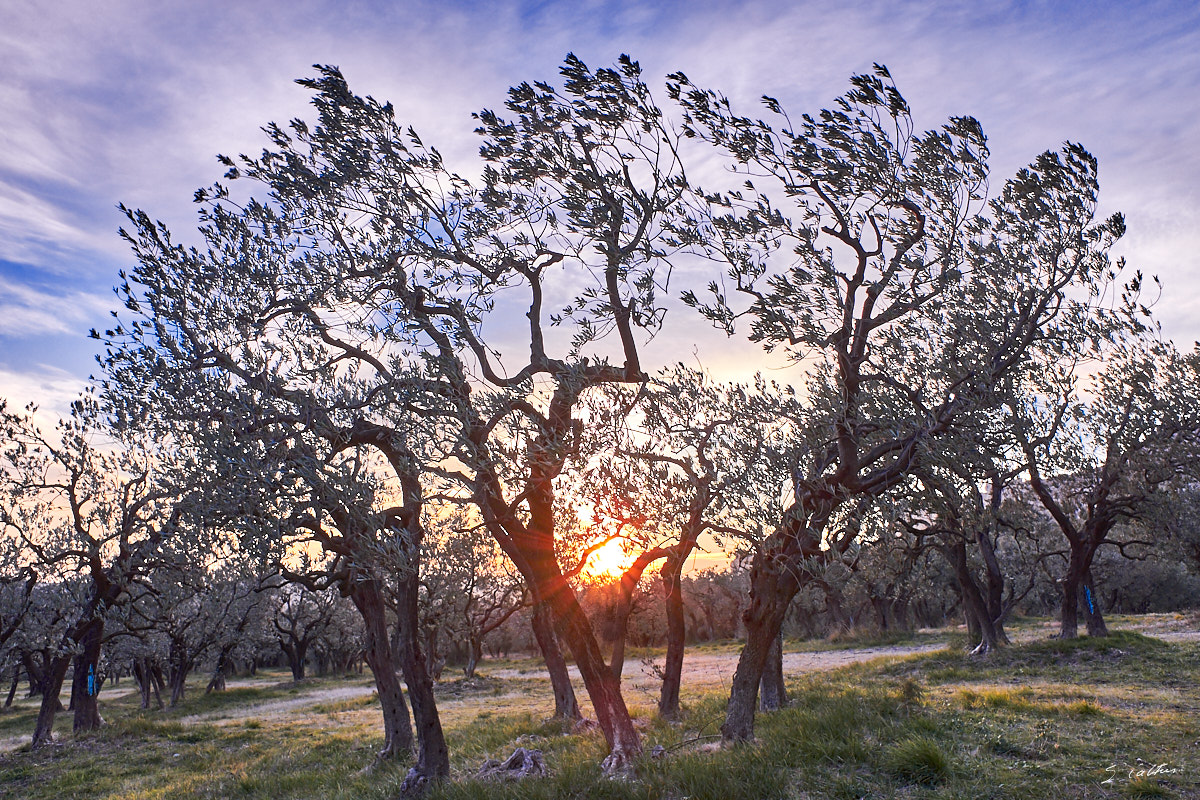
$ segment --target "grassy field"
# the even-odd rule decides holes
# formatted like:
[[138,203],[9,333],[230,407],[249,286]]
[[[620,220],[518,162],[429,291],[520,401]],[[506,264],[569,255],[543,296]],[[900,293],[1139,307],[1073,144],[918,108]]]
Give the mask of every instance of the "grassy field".
[[[663,746],[662,758],[646,757],[628,777],[606,778],[597,769],[605,748],[595,729],[576,732],[545,720],[552,706],[548,685],[531,662],[488,662],[479,680],[445,680],[438,688],[453,761],[455,779],[431,792],[433,798],[716,798],[1091,798],[1162,797],[1200,798],[1200,645],[1120,632],[1105,640],[1049,641],[1038,636],[1042,622],[1016,625],[1018,644],[980,660],[956,648],[799,675],[789,683],[792,704],[782,711],[760,716],[756,743],[721,749],[716,738],[725,697],[719,686],[701,682],[687,691],[683,722],[668,725],[655,717],[649,692],[631,692],[629,701],[648,748]],[[0,798],[394,798],[406,769],[400,764],[363,774],[381,740],[379,714],[367,679],[309,680],[296,686],[280,671],[239,683],[222,695],[201,696],[199,683],[181,709],[140,712],[135,693],[102,695],[102,711],[109,724],[99,732],[32,753],[26,744],[0,756]],[[550,775],[517,783],[483,783],[472,777],[486,758],[505,758],[517,745],[542,749]],[[35,708],[27,702],[0,714],[0,740],[31,733]],[[708,653],[735,655],[731,645]],[[69,715],[62,716],[58,729],[69,730]]]

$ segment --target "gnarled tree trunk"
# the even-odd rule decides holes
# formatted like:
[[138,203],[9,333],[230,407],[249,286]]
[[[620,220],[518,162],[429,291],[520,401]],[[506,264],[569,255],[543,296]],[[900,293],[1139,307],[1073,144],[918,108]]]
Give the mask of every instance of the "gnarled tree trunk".
[[514,561],[523,574],[536,601],[544,604],[558,634],[571,650],[596,714],[596,720],[611,750],[602,767],[607,772],[623,771],[641,752],[640,737],[633,724],[620,691],[620,684],[604,659],[590,622],[557,562],[554,552],[552,533],[528,531],[522,548],[515,551]]
[[972,652],[980,655],[988,653],[1000,646],[1003,642],[1001,632],[997,630],[989,604],[985,599],[971,570],[968,562],[965,539],[955,533],[950,533],[952,540],[942,548],[955,573],[968,621],[968,627],[972,636],[978,637],[979,642]]
[[760,684],[760,695],[759,699],[760,709],[764,711],[771,711],[783,708],[787,705],[787,696],[782,664],[782,627],[773,641],[767,656]]
[[158,709],[161,710],[164,706],[161,695],[161,688],[153,666],[149,657],[139,657],[134,660],[133,667],[133,674],[138,685],[141,698],[141,709],[148,709],[150,705],[150,697],[153,692]]
[[229,655],[232,651],[233,645],[228,645],[219,651],[215,664],[205,691],[206,695],[215,691],[222,692],[226,690],[226,675],[229,668]]
[[77,733],[96,729],[104,723],[98,711],[98,670],[104,624],[103,619],[99,617],[93,617],[84,624],[83,629],[77,639],[80,650],[74,660],[74,672],[72,686],[73,730]]
[[686,638],[686,630],[682,589],[681,573],[684,559],[673,554],[664,564],[661,573],[662,588],[664,597],[667,628],[667,650],[663,670],[663,679],[658,707],[660,715],[668,720],[678,718],[682,668]]
[[539,602],[534,605],[531,617],[531,627],[549,674],[555,701],[554,719],[578,720],[582,718],[566,662],[550,619],[549,613],[544,604]]
[[188,655],[186,643],[181,640],[172,640],[169,653],[170,664],[168,674],[168,681],[170,689],[170,696],[169,705],[173,708],[179,704],[184,698],[186,687],[186,679],[191,670],[191,660]]
[[350,588],[350,596],[364,621],[365,633],[365,658],[373,674],[383,714],[385,738],[383,749],[377,753],[376,760],[381,761],[406,755],[414,750],[414,737],[408,709],[400,684],[387,631],[384,600],[378,583],[373,580],[355,581]]
[[481,637],[473,633],[468,636],[468,645],[467,660],[464,669],[464,677],[468,680],[474,679],[479,661],[482,659],[482,654],[483,646]]
[[407,544],[409,560],[406,570],[398,579],[398,619],[400,664],[409,690],[418,744],[417,763],[412,771],[424,781],[437,781],[449,776],[448,751],[435,702],[432,679],[429,674],[420,646],[420,632],[418,614],[420,533],[418,531]]
[[61,708],[60,696],[65,676],[71,662],[71,656],[64,654],[52,659],[41,682],[42,697],[31,746],[35,749],[50,743],[53,738],[52,733],[56,714]]
[[1090,565],[1083,579],[1083,597],[1085,618],[1089,637],[1108,637],[1108,630],[1102,614],[1099,597],[1095,591]]
[[777,641],[787,606],[796,593],[778,580],[768,585],[757,585],[752,589],[750,606],[745,613],[746,642],[739,657],[733,680],[724,723],[721,729],[725,741],[750,741],[754,735],[754,718],[762,676],[771,650]]
[[1003,598],[1005,583],[1003,572],[995,551],[992,540],[985,529],[980,529],[977,533],[976,539],[985,568],[987,583],[986,601],[997,645],[1004,645],[1010,643],[1004,628],[1005,618],[1007,614]]
[[820,546],[820,532],[837,502],[833,494],[809,489],[803,499],[785,513],[781,526],[755,554],[750,573],[750,602],[743,615],[746,632],[746,643],[742,650],[731,686],[725,721],[721,727],[723,741],[748,741],[754,737],[754,719],[761,680],[769,657],[778,637],[789,605],[803,584],[812,579],[812,574],[805,566],[806,562],[823,558],[825,553]]
[[1080,591],[1087,569],[1081,547],[1076,547],[1072,541],[1067,570],[1062,579],[1062,592],[1061,621],[1059,639],[1073,639],[1078,637],[1078,616],[1080,597]]

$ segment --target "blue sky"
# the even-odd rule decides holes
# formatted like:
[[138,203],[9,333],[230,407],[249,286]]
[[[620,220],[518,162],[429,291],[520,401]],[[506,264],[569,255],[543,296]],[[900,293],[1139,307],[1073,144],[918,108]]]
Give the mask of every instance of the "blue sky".
[[[623,51],[638,59],[665,104],[662,78],[675,69],[724,92],[749,114],[762,93],[778,97],[793,114],[817,110],[843,91],[850,74],[887,63],[923,129],[936,126],[952,113],[976,115],[990,138],[994,186],[1042,150],[1079,140],[1101,159],[1101,212],[1124,211],[1130,231],[1119,247],[1131,264],[1162,278],[1167,291],[1156,309],[1167,333],[1185,347],[1200,337],[1200,5],[1193,2],[828,2],[485,2],[141,2],[5,0],[0,8],[0,395],[17,407],[33,400],[50,410],[62,410],[95,368],[87,329],[105,324],[119,270],[131,260],[117,234],[119,201],[166,221],[185,241],[194,225],[193,191],[221,175],[214,154],[258,151],[263,123],[306,115],[307,92],[293,83],[316,63],[339,64],[354,90],[387,100],[455,165],[469,174],[476,144],[470,112],[502,105],[506,87],[525,80],[554,79],[564,54],[574,52],[594,67],[612,62]],[[705,363],[720,368],[722,353],[712,349]]]

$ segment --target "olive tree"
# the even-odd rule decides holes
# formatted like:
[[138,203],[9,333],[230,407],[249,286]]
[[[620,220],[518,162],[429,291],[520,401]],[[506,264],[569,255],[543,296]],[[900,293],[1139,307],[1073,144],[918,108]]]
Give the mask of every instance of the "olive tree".
[[901,482],[919,460],[943,447],[959,415],[994,402],[996,388],[1003,377],[1053,338],[1051,327],[1063,318],[1086,313],[1099,285],[1111,276],[1107,247],[1124,229],[1120,216],[1096,223],[1096,160],[1079,144],[1043,154],[1004,185],[997,197],[985,204],[988,150],[981,126],[971,117],[953,117],[938,129],[918,133],[907,103],[883,66],[853,78],[851,90],[827,110],[791,121],[775,99],[764,101],[782,127],[734,114],[728,101],[676,74],[669,89],[688,113],[688,132],[728,151],[747,180],[742,190],[704,193],[710,217],[696,247],[727,267],[724,279],[684,299],[731,333],[741,319],[749,322],[749,339],[792,357],[803,372],[818,437],[794,461],[793,499],[752,564],[750,604],[744,616],[748,636],[732,684],[723,734],[727,740],[750,739],[760,677],[788,605],[810,574],[809,565],[854,542],[851,536],[829,541],[826,524],[850,499],[883,495]]
[[113,439],[99,423],[97,406],[86,396],[74,404],[70,418],[60,421],[52,433],[43,430],[35,419],[32,406],[24,413],[0,412],[0,517],[6,538],[11,536],[38,572],[55,577],[65,591],[67,626],[54,648],[41,681],[42,701],[32,740],[35,748],[50,742],[62,684],[69,669],[73,668],[71,696],[74,732],[91,730],[102,724],[97,702],[101,649],[109,616],[115,606],[126,602],[160,557],[163,547],[178,528],[180,491],[168,470],[170,457],[143,440],[126,443]]
[[1143,337],[1101,339],[1097,355],[1104,365],[1087,380],[1078,371],[1089,363],[1080,359],[1059,366],[1056,382],[1026,385],[1024,394],[1015,388],[1008,398],[1010,433],[1025,456],[1031,492],[1067,540],[1066,564],[1061,577],[1061,638],[1075,638],[1078,633],[1078,616],[1082,607],[1089,636],[1108,635],[1092,572],[1093,561],[1104,548],[1132,557],[1154,543],[1129,525],[1154,511],[1156,502],[1197,477],[1197,456],[1200,452],[1200,357],[1181,354],[1167,343]]
[[483,641],[528,604],[525,586],[491,536],[479,522],[468,515],[458,513],[445,515],[431,523],[423,559],[427,566],[421,577],[421,624],[428,654],[436,658],[447,645],[465,657],[464,677],[471,680],[483,655]]
[[[573,651],[617,768],[640,751],[640,739],[585,616],[555,560],[554,482],[571,456],[582,420],[574,412],[582,395],[601,384],[643,382],[638,332],[655,330],[662,320],[659,266],[675,241],[666,220],[679,213],[684,181],[671,132],[631,60],[596,72],[569,56],[561,90],[542,82],[512,88],[507,104],[512,120],[487,110],[478,114],[484,166],[479,187],[447,168],[440,153],[396,120],[392,106],[354,95],[336,68],[301,83],[312,89],[319,121],[267,126],[269,145],[258,157],[224,158],[230,180],[245,180],[266,190],[266,196],[239,202],[225,183],[201,192],[204,249],[182,247],[145,213],[130,211],[128,237],[139,261],[121,290],[133,318],[106,334],[111,392],[155,399],[155,412],[211,434],[214,427],[254,441],[259,451],[313,449],[312,465],[327,463],[324,453],[371,450],[390,466],[383,483],[406,485],[403,525],[417,526],[424,481],[439,481],[439,492],[470,501]],[[502,354],[514,331],[500,308],[524,307],[525,340]],[[560,341],[550,334],[557,323],[568,333]]]
[[619,390],[596,396],[590,404],[589,419],[593,420],[591,466],[579,476],[580,492],[601,520],[627,524],[609,534],[620,537],[634,560],[619,577],[618,631],[611,665],[617,675],[623,658],[623,641],[634,592],[645,568],[662,559],[659,577],[666,611],[667,647],[658,712],[669,719],[677,716],[686,636],[682,572],[691,554],[705,543],[726,551],[752,551],[765,537],[771,521],[781,513],[781,492],[788,477],[785,454],[801,410],[791,390],[758,379],[752,386],[719,382],[702,372],[678,364],[659,373],[639,391]]

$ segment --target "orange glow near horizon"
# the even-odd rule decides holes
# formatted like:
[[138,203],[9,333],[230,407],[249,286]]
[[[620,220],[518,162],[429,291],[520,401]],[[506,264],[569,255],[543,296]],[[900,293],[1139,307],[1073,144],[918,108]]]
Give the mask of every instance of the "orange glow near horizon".
[[592,552],[583,570],[585,576],[594,580],[618,579],[628,567],[632,565],[636,558],[636,554],[625,553],[620,539],[614,539]]

